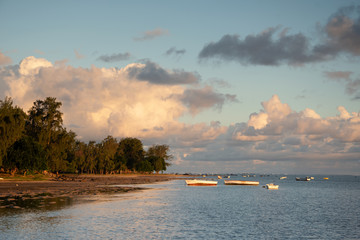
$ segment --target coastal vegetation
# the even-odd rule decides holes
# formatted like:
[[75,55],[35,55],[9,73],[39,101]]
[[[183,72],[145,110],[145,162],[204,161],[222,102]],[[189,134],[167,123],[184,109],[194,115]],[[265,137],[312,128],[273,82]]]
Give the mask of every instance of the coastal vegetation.
[[0,100],[0,168],[4,171],[14,173],[19,172],[23,173],[48,171],[54,173],[83,173],[102,174],[132,172],[148,172],[146,173],[165,171],[172,157],[169,153],[169,145],[154,145],[145,150],[142,141],[132,137],[128,137],[118,140],[112,136],[108,136],[100,142],[92,141],[86,143],[76,139],[76,134],[72,131],[68,131],[63,125],[62,112],[59,110],[63,103],[56,101],[56,98],[48,97],[44,100],[36,100],[30,110],[26,113],[19,107],[14,105],[11,98],[7,97],[3,100]]

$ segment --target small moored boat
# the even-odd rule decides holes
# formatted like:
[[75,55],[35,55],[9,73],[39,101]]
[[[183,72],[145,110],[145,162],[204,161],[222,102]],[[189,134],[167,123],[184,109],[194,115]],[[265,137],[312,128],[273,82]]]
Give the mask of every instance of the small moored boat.
[[296,177],[296,181],[309,181],[312,179],[310,177],[300,178],[301,177]]
[[227,185],[259,185],[259,182],[255,181],[248,181],[232,180],[224,180],[224,184]]
[[268,183],[270,184],[267,184],[264,186],[266,189],[275,190],[279,188],[279,185],[276,185],[272,183]]
[[205,180],[198,179],[194,179],[192,180],[185,180],[186,184],[190,186],[216,186],[218,182],[217,181]]

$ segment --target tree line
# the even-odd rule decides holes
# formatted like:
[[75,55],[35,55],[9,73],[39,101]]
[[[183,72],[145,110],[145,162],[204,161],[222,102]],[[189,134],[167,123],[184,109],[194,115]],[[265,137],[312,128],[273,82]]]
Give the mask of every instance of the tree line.
[[154,145],[145,150],[140,139],[129,137],[118,140],[110,135],[100,142],[90,141],[87,143],[77,140],[75,132],[69,131],[63,126],[62,112],[59,110],[63,103],[56,101],[56,98],[48,97],[44,100],[37,100],[26,114],[19,106],[14,106],[12,99],[6,96],[5,100],[0,100],[0,167],[5,171],[14,173],[18,171],[23,172],[40,172],[46,170],[55,173],[63,172],[74,173],[86,173],[101,174],[131,172],[158,172],[166,170],[172,157],[169,153],[169,145]]

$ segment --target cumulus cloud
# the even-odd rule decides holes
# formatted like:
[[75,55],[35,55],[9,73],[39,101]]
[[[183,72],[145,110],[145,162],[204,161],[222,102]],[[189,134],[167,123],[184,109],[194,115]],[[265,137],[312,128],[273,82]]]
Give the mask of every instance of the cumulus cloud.
[[335,72],[324,72],[325,76],[331,80],[336,81],[340,83],[345,85],[345,91],[348,95],[352,96],[354,100],[359,100],[360,98],[360,78],[358,77],[359,78],[352,77],[353,72],[343,71],[337,71]]
[[[27,111],[36,99],[44,99],[50,95],[63,103],[62,109],[65,126],[78,134],[84,141],[93,140],[103,140],[108,134],[118,138],[130,136],[142,139],[147,146],[156,143],[169,144],[173,153],[176,157],[176,167],[187,166],[202,166],[206,163],[218,170],[255,171],[278,172],[284,169],[288,172],[312,169],[315,173],[322,168],[329,173],[359,173],[360,129],[360,112],[348,112],[344,106],[338,106],[338,115],[324,118],[312,109],[308,108],[298,112],[293,110],[290,105],[283,103],[277,95],[261,103],[263,110],[250,114],[248,121],[224,126],[220,122],[185,124],[178,119],[186,113],[195,114],[205,109],[220,108],[227,102],[236,100],[236,96],[216,92],[209,86],[203,86],[198,82],[190,81],[185,85],[183,80],[175,84],[160,83],[149,77],[145,80],[138,76],[148,68],[158,71],[172,79],[180,78],[177,72],[165,69],[153,63],[134,63],[120,69],[112,68],[77,68],[63,64],[53,64],[45,59],[28,57],[17,65],[0,67],[0,83],[7,88],[0,88],[0,96],[11,96],[16,104]],[[329,74],[351,79],[351,74],[345,73]],[[221,169],[225,162],[229,168]],[[186,74],[181,76],[187,78]]]
[[154,38],[162,36],[167,35],[169,34],[168,30],[160,28],[156,28],[156,29],[144,32],[141,37],[134,37],[134,40],[137,41],[142,41],[154,39]]
[[131,54],[127,52],[125,53],[121,53],[109,55],[103,55],[98,57],[97,60],[103,61],[106,62],[115,62],[129,60],[131,56]]
[[5,55],[1,52],[0,53],[0,66],[3,65],[11,64],[12,62],[11,58]]
[[320,40],[320,43],[312,45],[310,39],[301,33],[293,34],[289,34],[289,29],[278,27],[268,29],[256,35],[249,35],[243,38],[237,35],[224,35],[219,41],[206,44],[200,52],[198,56],[200,60],[214,58],[227,61],[236,61],[242,64],[249,64],[275,66],[283,64],[294,65],[300,65],[308,63],[331,60],[340,54],[344,53],[354,56],[360,56],[360,6],[356,7],[353,6],[341,9],[331,17],[325,26],[320,27],[320,31],[324,33],[324,38]]
[[[304,158],[325,155],[331,158],[335,158],[340,155],[356,158],[349,150],[352,147],[359,146],[360,140],[360,113],[348,113],[344,107],[340,106],[338,110],[340,114],[335,117],[323,118],[313,110],[308,108],[300,112],[295,112],[286,104],[281,103],[278,96],[274,95],[270,100],[262,103],[264,110],[259,113],[252,114],[247,124],[240,127],[232,135],[234,140],[242,144],[245,142],[249,143],[254,150],[254,154],[259,156],[263,153],[268,152],[276,153],[282,155],[281,159],[287,159],[303,157]],[[269,159],[265,155],[261,159]]]
[[[150,68],[160,72],[157,76],[161,78],[164,84],[157,82],[154,75],[149,75],[149,64],[131,64],[122,69],[108,68],[98,68],[94,66],[89,69],[85,68],[76,68],[62,64],[54,65],[45,59],[32,57],[27,57],[17,66],[2,68],[0,72],[0,81],[8,87],[1,90],[1,96],[11,96],[18,105],[23,107],[25,111],[31,107],[33,102],[38,99],[44,99],[49,96],[55,97],[63,103],[64,122],[67,128],[71,129],[85,140],[95,139],[100,140],[110,134],[116,137],[123,137],[128,136],[146,139],[161,139],[169,135],[177,136],[187,129],[195,135],[200,136],[202,140],[211,139],[223,132],[225,128],[219,127],[215,124],[209,126],[205,124],[187,125],[179,122],[178,118],[190,111],[182,100],[179,96],[186,95],[187,87],[186,83],[192,83],[196,80],[191,74],[184,72],[173,72],[151,64]],[[167,76],[172,81],[178,82],[169,84],[162,76]],[[207,108],[215,107],[216,103],[210,103]]]
[[[251,114],[247,122],[230,125],[225,132],[199,151],[187,152],[185,161],[217,161],[216,158],[221,158],[221,162],[232,162],[243,169],[258,171],[271,171],[278,172],[285,168],[287,172],[296,172],[300,169],[315,172],[323,170],[328,172],[345,171],[352,173],[360,171],[359,160],[360,134],[360,112],[349,113],[342,105],[338,107],[339,114],[337,116],[324,118],[313,110],[308,108],[299,112],[293,111],[288,104],[281,102],[279,96],[275,95],[270,99],[261,103],[263,108],[260,112]],[[342,169],[337,169],[340,164]]]

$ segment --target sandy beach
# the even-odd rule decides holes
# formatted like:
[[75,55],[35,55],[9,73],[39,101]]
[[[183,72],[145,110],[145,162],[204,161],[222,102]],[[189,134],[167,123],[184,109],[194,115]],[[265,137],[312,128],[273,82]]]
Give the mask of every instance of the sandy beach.
[[[111,193],[118,193],[132,191],[142,189],[133,185],[140,184],[152,183],[182,178],[182,175],[153,174],[149,175],[133,174],[107,175],[83,175],[62,175],[56,178],[55,177],[40,181],[24,181],[8,178],[2,178],[0,181],[0,198],[29,197],[49,196],[56,197],[66,196],[93,195]],[[122,185],[120,186],[113,186],[115,185]]]

